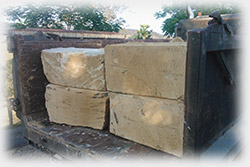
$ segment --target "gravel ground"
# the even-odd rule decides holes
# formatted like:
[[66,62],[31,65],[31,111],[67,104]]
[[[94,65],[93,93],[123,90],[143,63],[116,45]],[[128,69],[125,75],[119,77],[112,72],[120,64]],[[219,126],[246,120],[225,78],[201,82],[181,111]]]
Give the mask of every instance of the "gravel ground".
[[53,155],[49,154],[46,153],[41,151],[30,145],[24,145],[24,146],[12,149],[7,151],[7,155],[12,159],[16,159],[31,160],[35,158],[35,159],[39,158],[40,159],[48,159],[53,158]]
[[46,152],[36,148],[35,146],[30,145],[26,139],[24,138],[23,137],[22,130],[22,126],[21,125],[11,128],[5,129],[7,137],[6,144],[5,152],[8,158],[9,157],[11,159],[17,159],[30,160],[39,158],[40,159],[56,159],[56,157],[52,154],[48,152]]
[[21,121],[20,119],[16,117],[16,115],[14,111],[12,111],[13,120],[13,124],[12,127],[9,123],[10,121],[8,116],[7,105],[2,103],[1,102],[2,122],[1,129],[3,129],[3,132],[5,136],[5,142],[6,142],[4,150],[4,154],[9,158],[12,160],[18,159],[27,160],[38,159],[36,158],[43,159],[50,159],[48,160],[59,159],[50,153],[42,151],[31,145],[28,142],[23,136],[23,126],[21,125]]
[[14,160],[19,160],[21,159],[25,161],[25,160],[44,159],[51,161],[57,161],[61,159],[62,158],[58,155],[51,154],[50,152],[43,151],[28,143],[28,140],[23,137],[23,127],[21,124],[21,120],[17,117],[15,112],[13,110],[12,113],[12,119],[13,125],[10,125],[10,119],[8,115],[7,104],[8,103],[4,100],[0,102],[1,121],[1,125],[0,127],[3,133],[4,137],[5,146],[3,154],[9,159]]

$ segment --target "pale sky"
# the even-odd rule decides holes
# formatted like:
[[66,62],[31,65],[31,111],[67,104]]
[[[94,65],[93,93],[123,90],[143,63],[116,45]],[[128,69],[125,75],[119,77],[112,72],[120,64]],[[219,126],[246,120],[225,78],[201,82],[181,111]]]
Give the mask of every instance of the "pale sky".
[[[152,29],[155,32],[163,34],[161,27],[164,19],[156,19],[154,16],[154,14],[162,9],[163,3],[161,2],[159,0],[159,3],[150,3],[150,1],[145,1],[145,3],[141,3],[144,1],[134,1],[136,2],[131,1],[127,1],[127,2],[123,4],[129,8],[119,15],[126,20],[126,22],[124,28],[140,29],[140,24],[147,24],[151,27],[148,29]],[[163,2],[167,5],[167,1]]]

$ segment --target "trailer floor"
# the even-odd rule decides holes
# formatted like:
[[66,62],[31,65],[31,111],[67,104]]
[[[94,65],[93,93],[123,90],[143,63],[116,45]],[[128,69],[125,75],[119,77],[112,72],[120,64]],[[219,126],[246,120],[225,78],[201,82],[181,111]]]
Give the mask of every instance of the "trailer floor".
[[[28,142],[28,140],[23,137],[23,127],[20,125],[12,128],[5,129],[7,136],[8,136],[7,141],[6,153],[8,157],[12,159],[16,159],[31,160],[35,158],[44,159],[48,159],[54,161],[64,159],[63,157],[42,147],[38,147],[36,144]],[[241,149],[239,145],[239,141],[240,137],[239,136],[235,137],[235,133],[239,130],[236,125],[231,128],[206,151],[205,151],[201,157],[201,161],[210,158],[217,161],[224,161],[222,160],[230,161],[234,161],[240,159]],[[146,156],[148,158],[151,156],[156,156],[163,159],[177,159],[173,157],[165,154],[149,148],[144,148],[144,146],[125,140],[119,138],[116,140],[122,141],[122,145],[131,148],[131,147],[135,149],[132,153],[136,158],[141,159]],[[94,135],[92,129],[84,129],[75,127],[74,133],[69,133],[69,138],[74,138],[74,134],[78,135],[81,133],[85,132],[85,134]],[[112,153],[119,155],[121,150],[123,151],[122,158],[127,157],[132,157],[127,153],[130,151],[121,147]],[[52,130],[58,129],[55,127],[61,127],[55,124],[47,130]],[[102,135],[106,136],[106,142],[109,140],[110,136],[103,133]],[[100,149],[102,146],[99,148],[96,144],[96,148]],[[111,136],[112,138],[117,136]],[[96,135],[100,133],[98,133],[98,131]],[[114,145],[117,143],[113,143]],[[114,155],[111,157],[115,157]]]

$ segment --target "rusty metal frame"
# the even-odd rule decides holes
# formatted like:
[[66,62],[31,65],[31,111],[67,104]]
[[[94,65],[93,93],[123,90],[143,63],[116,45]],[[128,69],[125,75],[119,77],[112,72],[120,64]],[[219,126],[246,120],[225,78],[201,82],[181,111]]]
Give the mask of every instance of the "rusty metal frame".
[[[201,152],[205,150],[207,147],[230,127],[232,122],[237,118],[235,117],[229,119],[231,120],[218,120],[224,123],[219,128],[218,126],[219,131],[215,134],[211,138],[206,144],[202,143],[201,138],[201,133],[203,129],[201,129],[201,122],[202,124],[201,114],[205,112],[203,108],[205,92],[204,91],[205,79],[206,81],[207,56],[219,56],[216,54],[219,50],[220,52],[236,50],[240,49],[238,36],[228,35],[225,31],[223,25],[213,24],[206,28],[200,29],[194,29],[188,32],[188,38],[187,42],[188,44],[187,53],[186,68],[185,91],[185,111],[184,134],[184,155],[189,157],[190,156],[199,156]],[[235,91],[235,87],[231,87],[227,90],[231,92]],[[224,100],[222,105],[226,106],[228,103],[228,101],[224,102]],[[238,111],[231,111],[236,113]]]

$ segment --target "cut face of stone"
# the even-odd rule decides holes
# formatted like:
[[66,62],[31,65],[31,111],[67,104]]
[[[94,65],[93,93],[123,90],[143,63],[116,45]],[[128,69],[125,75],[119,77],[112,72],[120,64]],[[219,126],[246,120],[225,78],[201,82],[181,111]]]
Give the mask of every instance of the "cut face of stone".
[[186,53],[187,47],[185,42],[175,42],[171,43],[167,42],[163,43],[142,43],[131,43],[123,44],[109,45],[105,47],[105,60],[106,76],[107,90],[114,92],[120,92],[130,94],[165,98],[172,99],[176,99],[183,98],[185,85],[185,73]]
[[139,143],[180,157],[184,156],[183,155],[183,139],[184,105],[182,101],[154,98],[120,94],[110,93],[110,132],[116,135]]
[[54,84],[59,85],[78,88],[82,88],[94,90],[106,90],[105,80],[104,73],[104,49],[80,48],[55,48],[53,49],[46,49],[42,51],[41,57],[45,76],[46,76],[49,82]]
[[95,91],[82,89],[72,88],[50,84],[46,86],[45,100],[46,98],[46,106],[50,121],[57,123],[62,123],[70,125],[81,126],[85,126],[97,129],[101,129],[105,128],[108,123],[109,112],[108,99],[108,93],[104,91]]

